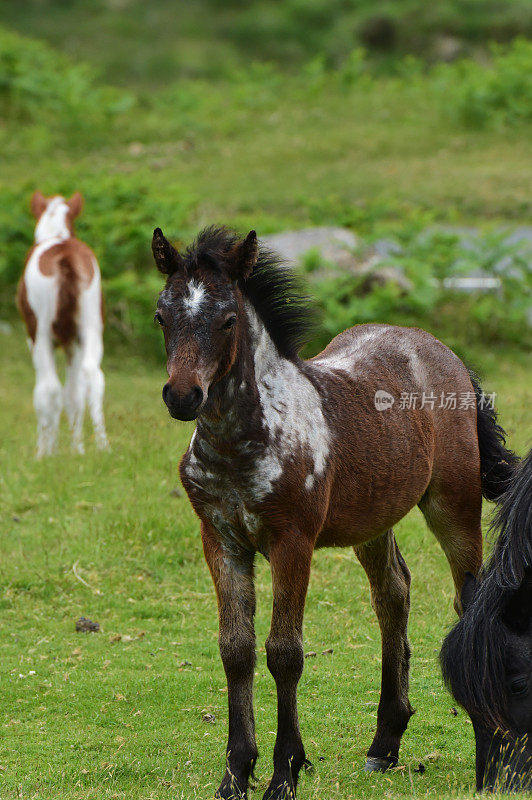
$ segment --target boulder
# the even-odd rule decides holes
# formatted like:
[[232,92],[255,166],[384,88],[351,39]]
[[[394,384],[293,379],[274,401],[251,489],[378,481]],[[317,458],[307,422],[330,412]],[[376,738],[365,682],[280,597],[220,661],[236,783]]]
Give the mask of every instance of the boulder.
[[280,233],[261,237],[261,242],[271,249],[279,253],[285,261],[300,263],[310,251],[317,252],[322,260],[343,268],[353,268],[356,262],[353,252],[358,245],[358,239],[354,233],[346,228],[331,226],[323,226]]

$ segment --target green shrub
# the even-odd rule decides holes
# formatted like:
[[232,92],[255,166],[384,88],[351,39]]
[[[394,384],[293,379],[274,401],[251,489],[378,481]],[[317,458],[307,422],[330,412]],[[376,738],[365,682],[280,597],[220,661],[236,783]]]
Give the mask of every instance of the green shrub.
[[513,125],[532,120],[532,42],[517,38],[509,48],[504,48],[499,45],[492,45],[492,63],[488,66],[468,59],[449,65],[441,66],[434,72],[442,90],[442,104],[461,122],[474,127]]
[[43,37],[56,46],[98,64],[106,81],[148,87],[167,85],[169,80],[198,75],[214,79],[233,65],[248,66],[250,60],[275,61],[283,68],[303,65],[317,56],[323,56],[328,66],[339,66],[354,48],[364,46],[370,54],[372,62],[384,71],[395,69],[396,57],[411,53],[432,61],[446,56],[440,40],[452,38],[451,47],[465,53],[482,48],[491,40],[507,42],[517,36],[532,36],[532,5],[529,0],[437,0],[288,0],[198,0],[188,3],[165,0],[149,3],[144,0],[84,0],[26,0],[1,4],[4,22],[23,33]]
[[[371,272],[360,275],[319,268],[323,266],[314,252],[303,264],[303,269],[312,279],[313,291],[322,313],[322,328],[309,350],[313,351],[324,346],[332,337],[353,324],[373,322],[386,322],[423,327],[445,337],[446,343],[454,346],[463,345],[465,336],[466,341],[486,344],[509,343],[525,348],[532,348],[532,252],[523,245],[508,245],[502,233],[487,234],[468,241],[451,232],[433,229],[420,233],[411,228],[409,237],[405,236],[397,253],[375,264],[374,270],[392,267],[398,275],[398,281],[390,280],[382,285],[371,281]],[[466,292],[447,284],[447,279],[456,278],[473,272],[500,279],[500,286],[497,290]]]
[[130,107],[134,101],[132,95],[114,88],[98,85],[93,68],[86,65],[74,63],[42,42],[23,37],[0,27],[0,115],[8,122],[45,122],[53,127],[65,127],[69,128],[86,125],[94,126],[103,124],[113,115]]
[[[527,43],[517,43],[506,53],[496,50],[491,70],[466,61],[428,72],[417,60],[402,61],[393,78],[377,78],[359,48],[339,69],[331,70],[322,57],[316,57],[300,75],[287,77],[275,66],[261,64],[227,73],[222,84],[204,80],[179,82],[145,99],[123,115],[115,113],[123,96],[100,87],[90,70],[75,66],[43,45],[0,31],[0,113],[6,117],[0,127],[0,145],[14,163],[0,193],[0,314],[13,312],[15,288],[35,226],[28,209],[29,197],[36,187],[49,194],[83,191],[87,206],[77,226],[78,235],[94,248],[101,265],[108,310],[108,337],[147,350],[160,349],[160,337],[152,325],[154,300],[161,284],[152,264],[150,242],[154,226],[160,225],[169,238],[188,240],[200,224],[195,212],[199,204],[202,224],[236,214],[240,223],[266,231],[300,223],[345,225],[370,241],[375,234],[388,235],[382,225],[391,225],[403,251],[389,261],[412,282],[409,291],[393,282],[367,290],[367,279],[325,272],[313,285],[325,317],[317,347],[339,331],[358,322],[380,320],[448,330],[459,341],[466,334],[481,341],[529,342],[530,327],[524,322],[530,305],[530,272],[519,254],[502,252],[503,245],[490,238],[484,250],[466,251],[452,234],[419,234],[453,213],[451,209],[416,206],[397,200],[392,180],[381,194],[369,201],[362,192],[355,201],[349,191],[335,197],[328,194],[330,183],[324,179],[324,191],[288,198],[293,186],[288,186],[282,212],[268,211],[268,197],[277,194],[266,179],[267,188],[249,186],[237,203],[231,196],[232,183],[245,179],[246,152],[242,160],[226,145],[233,140],[253,149],[258,126],[267,122],[273,132],[289,118],[293,103],[304,111],[328,107],[329,96],[359,113],[357,103],[371,96],[373,105],[363,107],[387,120],[398,106],[390,101],[399,96],[402,109],[430,102],[435,122],[440,122],[438,102],[458,110],[471,87],[482,79],[492,92],[483,96],[489,119],[515,122],[527,119],[519,86],[529,87],[530,73],[522,74],[532,51]],[[476,265],[494,271],[503,256],[512,259],[513,270],[504,274],[498,294],[466,295],[445,290],[442,283],[448,276]],[[303,147],[295,126],[288,157],[301,159],[307,170],[320,167],[319,155]],[[283,149],[277,144],[270,168],[277,182],[283,183]],[[227,189],[228,208],[223,197],[210,204],[209,180]],[[195,148],[194,175],[187,169],[182,186],[175,176]],[[306,260],[307,271],[316,273],[320,261],[314,252]],[[324,137],[333,117],[315,116]],[[438,88],[446,89],[440,100],[433,99]],[[184,186],[197,186],[201,199]]]
[[439,59],[438,38],[454,37],[459,50],[470,52],[473,47],[491,40],[508,41],[519,35],[532,35],[532,10],[527,0],[513,0],[499,5],[489,0],[441,0],[431,3],[414,0],[286,0],[274,4],[269,0],[227,4],[222,14],[220,0],[206,0],[206,5],[215,7],[213,27],[236,46],[238,57],[246,54],[255,58],[278,61],[285,65],[296,62],[303,63],[310,58],[323,57],[329,66],[339,66],[355,47],[364,46],[376,62],[380,61],[384,67],[394,69],[392,55],[416,54],[434,60]]

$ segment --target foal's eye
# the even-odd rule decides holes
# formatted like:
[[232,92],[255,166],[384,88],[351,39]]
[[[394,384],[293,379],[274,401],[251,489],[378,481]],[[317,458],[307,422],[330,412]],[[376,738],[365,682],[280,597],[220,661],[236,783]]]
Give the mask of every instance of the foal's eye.
[[164,324],[161,314],[158,312],[156,312],[154,318],[154,322],[156,322],[160,325],[163,326]]
[[233,314],[227,318],[223,324],[221,329],[227,331],[232,330],[236,323],[236,315]]
[[527,691],[528,687],[528,680],[523,677],[512,680],[510,686],[512,694],[518,695],[523,694]]

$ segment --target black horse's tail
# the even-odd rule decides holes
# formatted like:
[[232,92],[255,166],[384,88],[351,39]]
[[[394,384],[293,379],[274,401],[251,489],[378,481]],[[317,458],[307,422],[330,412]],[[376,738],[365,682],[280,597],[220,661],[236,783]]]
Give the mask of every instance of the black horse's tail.
[[470,372],[470,376],[476,397],[477,411],[477,431],[480,456],[482,493],[487,500],[497,500],[508,487],[519,459],[517,455],[505,447],[506,439],[505,431],[497,422],[497,413],[494,407],[482,390],[477,376]]

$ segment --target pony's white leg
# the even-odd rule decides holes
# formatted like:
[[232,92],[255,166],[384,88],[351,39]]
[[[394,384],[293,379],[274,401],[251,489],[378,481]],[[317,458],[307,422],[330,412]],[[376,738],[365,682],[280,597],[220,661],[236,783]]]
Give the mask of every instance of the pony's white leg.
[[94,429],[97,448],[102,449],[109,447],[105,426],[103,410],[103,400],[105,385],[104,375],[100,365],[103,354],[103,346],[100,332],[93,331],[86,336],[82,370],[84,377],[89,409]]
[[38,330],[36,340],[32,349],[32,357],[36,373],[36,382],[33,395],[34,405],[38,421],[38,431],[37,458],[51,454],[55,449],[60,416],[62,405],[62,388],[56,371],[53,346],[49,332],[43,333]]
[[105,382],[103,373],[100,367],[103,355],[103,328],[100,275],[98,266],[95,262],[96,272],[91,284],[80,296],[80,338],[83,350],[82,367],[89,409],[94,429],[97,447],[103,449],[108,447],[103,411],[103,399]]
[[103,410],[103,400],[105,384],[103,372],[99,366],[95,366],[89,371],[88,384],[88,396],[89,408],[94,428],[97,447],[100,449],[106,449],[109,445],[106,433]]
[[84,453],[83,438],[83,422],[86,394],[85,377],[82,367],[83,350],[76,343],[72,348],[67,368],[64,392],[64,403],[72,434],[72,447],[75,452]]

